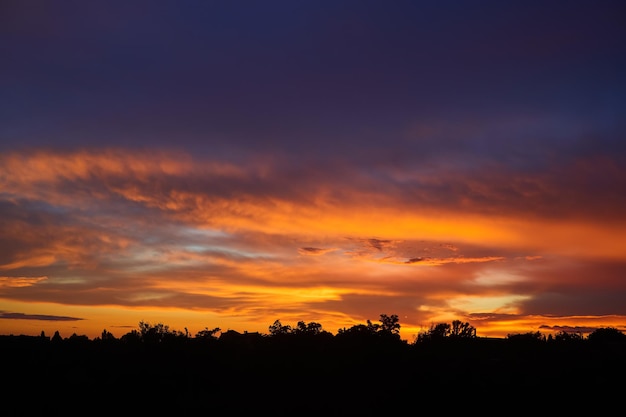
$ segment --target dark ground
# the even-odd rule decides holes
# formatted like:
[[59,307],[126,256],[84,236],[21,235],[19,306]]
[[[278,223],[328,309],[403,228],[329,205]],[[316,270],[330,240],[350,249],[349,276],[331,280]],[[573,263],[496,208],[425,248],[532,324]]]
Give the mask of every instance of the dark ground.
[[488,415],[527,414],[558,414],[623,415],[626,383],[626,344],[565,344],[527,343],[513,344],[504,340],[477,340],[460,343],[436,343],[420,346],[403,343],[378,344],[278,343],[223,343],[125,344],[114,342],[53,343],[35,337],[3,336],[0,345],[3,368],[2,408],[5,416],[56,415],[178,415],[365,416],[451,414],[477,412]]

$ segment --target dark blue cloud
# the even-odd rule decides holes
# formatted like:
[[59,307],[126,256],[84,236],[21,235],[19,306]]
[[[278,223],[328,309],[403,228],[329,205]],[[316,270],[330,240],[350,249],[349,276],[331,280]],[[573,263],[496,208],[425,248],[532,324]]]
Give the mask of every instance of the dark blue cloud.
[[[231,159],[250,152],[286,153],[351,160],[389,159],[400,153],[408,158],[457,152],[470,157],[499,159],[524,146],[559,151],[586,136],[612,147],[612,138],[624,132],[623,114],[626,107],[626,60],[624,6],[622,2],[492,2],[381,2],[359,1],[313,2],[112,2],[93,4],[88,2],[26,3],[4,2],[4,64],[1,70],[3,100],[0,115],[2,149],[18,146],[82,147],[103,146],[188,146],[196,151]],[[417,146],[407,145],[406,139],[413,126],[437,121],[451,127],[471,120],[489,126],[521,116],[546,119],[544,126],[518,127],[514,138],[501,132],[479,136],[461,133]],[[521,149],[522,158],[528,160],[537,156]]]
[[83,320],[82,318],[78,318],[66,316],[45,315],[37,314],[31,314],[8,312],[0,312],[0,319],[30,320],[58,321],[74,321]]

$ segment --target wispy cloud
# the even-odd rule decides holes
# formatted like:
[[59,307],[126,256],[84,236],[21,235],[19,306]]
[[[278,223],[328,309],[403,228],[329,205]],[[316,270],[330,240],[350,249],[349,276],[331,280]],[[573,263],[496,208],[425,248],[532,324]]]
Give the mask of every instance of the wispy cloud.
[[74,321],[85,320],[81,318],[70,317],[64,316],[46,315],[36,314],[29,314],[9,312],[0,312],[0,319],[21,320],[30,320],[53,321]]
[[327,248],[305,247],[300,247],[302,248],[298,248],[298,253],[302,255],[315,256],[323,255],[325,254],[336,250],[336,248]]
[[12,277],[0,276],[0,289],[4,287],[29,287],[37,283],[49,279],[45,276],[39,277]]

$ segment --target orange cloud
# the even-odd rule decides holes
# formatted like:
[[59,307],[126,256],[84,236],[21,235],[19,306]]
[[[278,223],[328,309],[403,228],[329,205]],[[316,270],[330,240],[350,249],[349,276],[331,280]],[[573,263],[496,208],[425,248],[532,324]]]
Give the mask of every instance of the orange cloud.
[[10,287],[29,287],[38,283],[39,282],[44,281],[49,278],[45,276],[37,277],[18,277],[0,276],[0,289]]
[[302,255],[309,256],[319,256],[336,250],[336,248],[326,248],[306,247],[300,247],[302,248],[298,248],[298,253]]
[[[585,306],[583,296],[601,283],[604,293],[623,294],[618,276],[626,255],[620,237],[626,230],[626,224],[588,215],[587,211],[551,200],[558,184],[551,178],[481,172],[472,177],[453,171],[442,177],[423,172],[391,171],[386,180],[344,167],[310,175],[306,168],[296,176],[284,174],[290,169],[268,159],[250,160],[244,165],[201,160],[182,153],[109,151],[98,152],[0,154],[1,268],[7,276],[0,279],[4,300],[27,303],[55,303],[60,306],[115,306],[120,309],[157,309],[171,316],[191,311],[257,326],[281,318],[342,324],[376,317],[381,313],[400,313],[408,333],[435,321],[462,317],[478,321],[484,333],[495,334],[517,326],[573,325],[574,313],[566,308],[570,302],[599,316],[621,316],[619,303],[605,303],[606,308]],[[550,210],[563,210],[564,216],[549,215]],[[601,274],[590,281],[586,276],[594,271]],[[566,283],[562,271],[569,271]]]

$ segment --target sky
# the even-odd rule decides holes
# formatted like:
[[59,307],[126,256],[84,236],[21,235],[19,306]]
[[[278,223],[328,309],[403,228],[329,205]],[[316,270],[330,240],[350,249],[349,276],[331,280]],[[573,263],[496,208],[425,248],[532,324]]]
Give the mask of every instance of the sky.
[[203,329],[267,332],[274,320],[295,327],[299,321],[320,323],[330,333],[397,313],[403,339],[410,341],[434,324],[459,320],[475,326],[478,336],[503,337],[515,333],[572,331],[585,335],[602,326],[626,331],[626,3],[622,1],[447,1],[241,1],[82,1],[4,0],[0,6],[0,264],[0,334],[75,334],[98,338],[104,329],[118,337],[138,328],[139,322],[160,323],[192,335]]

